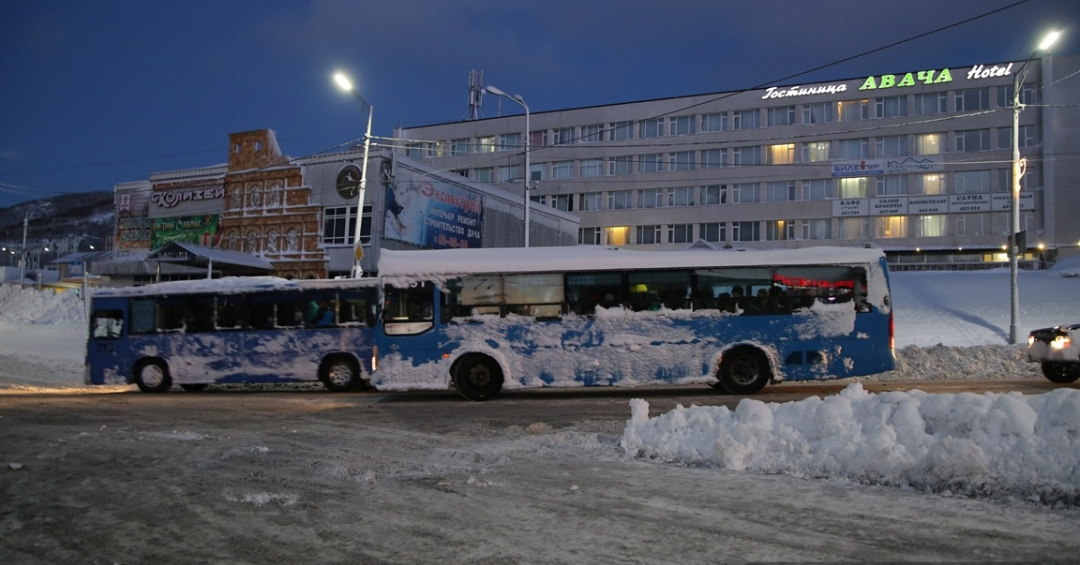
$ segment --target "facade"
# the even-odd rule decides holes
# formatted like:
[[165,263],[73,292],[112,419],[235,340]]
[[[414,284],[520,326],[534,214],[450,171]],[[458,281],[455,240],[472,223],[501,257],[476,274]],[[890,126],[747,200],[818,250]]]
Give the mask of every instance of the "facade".
[[[92,274],[108,276],[114,285],[207,277],[207,264],[214,264],[212,275],[247,274],[243,260],[232,265],[220,259],[236,251],[268,263],[272,268],[268,274],[296,280],[349,276],[356,261],[355,238],[360,235],[363,271],[373,273],[380,249],[435,249],[445,247],[510,247],[522,244],[523,201],[505,192],[376,148],[371,152],[360,229],[356,227],[363,149],[292,159],[281,152],[272,129],[229,134],[228,162],[202,168],[153,173],[148,180],[117,184],[114,190],[116,213],[115,252],[89,267]],[[575,245],[579,224],[575,215],[536,205],[532,214],[541,245]],[[203,257],[186,264],[161,260],[159,251],[174,243],[205,249]]]
[[[1061,56],[1015,62],[992,62],[749,91],[710,94],[531,113],[529,139],[531,199],[580,216],[579,243],[655,249],[682,248],[700,240],[716,245],[749,248],[794,248],[821,244],[882,247],[893,265],[956,263],[982,265],[1008,261],[1004,246],[1011,231],[1013,80],[1022,75],[1019,148],[1027,163],[1019,194],[1020,228],[1026,235],[1025,261],[1075,254],[1080,246],[1080,210],[1080,165],[1071,147],[1080,136],[1080,56]],[[396,138],[418,140],[401,150],[406,155],[522,196],[524,116],[511,116],[396,129]]]

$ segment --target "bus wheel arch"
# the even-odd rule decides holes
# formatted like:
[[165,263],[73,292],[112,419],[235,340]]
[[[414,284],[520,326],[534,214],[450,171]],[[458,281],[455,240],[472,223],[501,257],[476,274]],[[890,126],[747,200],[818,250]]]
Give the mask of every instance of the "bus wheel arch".
[[137,362],[133,369],[133,381],[142,392],[153,393],[159,393],[168,391],[172,383],[168,367],[165,361],[159,358],[144,358]]
[[343,353],[328,355],[320,364],[318,376],[320,380],[328,390],[335,392],[347,392],[362,386],[365,381],[361,375],[359,362],[351,355]]
[[502,366],[491,356],[481,353],[469,353],[456,360],[451,367],[451,375],[454,386],[462,396],[470,400],[479,401],[487,400],[494,397],[501,391],[504,380],[504,372]]
[[721,388],[732,394],[748,395],[757,393],[767,385],[772,379],[772,370],[768,357],[764,351],[758,347],[744,344],[733,347],[722,354],[717,373],[718,382]]

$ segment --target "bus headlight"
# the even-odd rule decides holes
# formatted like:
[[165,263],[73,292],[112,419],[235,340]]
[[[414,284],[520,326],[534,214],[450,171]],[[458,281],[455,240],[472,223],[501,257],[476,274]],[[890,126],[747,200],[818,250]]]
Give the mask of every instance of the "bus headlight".
[[1070,337],[1066,336],[1057,336],[1054,340],[1050,342],[1051,349],[1058,350],[1062,350],[1066,349],[1071,345],[1071,341]]
[[1034,344],[1035,340],[1034,336],[1030,336],[1030,334],[1027,340],[1028,347],[1030,347]]

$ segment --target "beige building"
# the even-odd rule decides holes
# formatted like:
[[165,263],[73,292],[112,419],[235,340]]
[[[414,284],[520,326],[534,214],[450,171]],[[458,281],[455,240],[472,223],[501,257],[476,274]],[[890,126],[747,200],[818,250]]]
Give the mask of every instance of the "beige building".
[[[1080,165],[1074,146],[1080,135],[1080,56],[1058,57],[1008,62],[978,62],[960,67],[940,67],[815,83],[531,113],[528,133],[532,200],[580,216],[579,243],[656,249],[681,248],[701,239],[714,245],[750,248],[790,248],[814,245],[878,245],[894,265],[1003,263],[1010,228],[1014,80],[1023,76],[1018,133],[1026,170],[1020,182],[1020,228],[1026,234],[1025,260],[1049,259],[1077,253],[1080,242]],[[480,183],[492,183],[522,197],[525,117],[519,115],[396,129],[395,138],[417,140],[401,152]]]

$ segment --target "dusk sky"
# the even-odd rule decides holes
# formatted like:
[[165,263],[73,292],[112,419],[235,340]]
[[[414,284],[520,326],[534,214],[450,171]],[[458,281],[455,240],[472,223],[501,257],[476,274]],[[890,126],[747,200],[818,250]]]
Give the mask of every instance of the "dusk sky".
[[[336,70],[351,76],[363,98],[374,105],[374,135],[390,138],[394,127],[454,122],[468,117],[468,72],[483,71],[485,83],[523,97],[533,112],[922,70],[969,67],[975,64],[1025,60],[1050,28],[1064,32],[1054,54],[1080,54],[1080,3],[1076,0],[565,0],[230,0],[140,1],[0,0],[0,207],[59,194],[111,189],[118,183],[148,179],[151,173],[225,163],[229,133],[268,128],[275,130],[282,151],[293,158],[323,152],[362,138],[366,116],[357,100],[333,85]],[[486,96],[481,117],[498,116],[500,98]],[[502,114],[520,113],[520,107],[502,98]]]

